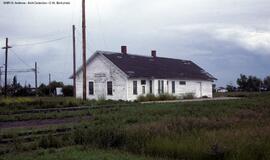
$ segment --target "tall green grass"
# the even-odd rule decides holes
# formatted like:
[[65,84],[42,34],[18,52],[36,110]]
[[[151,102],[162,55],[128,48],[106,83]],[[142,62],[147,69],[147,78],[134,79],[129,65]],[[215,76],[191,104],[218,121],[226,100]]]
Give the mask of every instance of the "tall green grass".
[[76,126],[71,134],[58,137],[55,141],[51,135],[45,136],[37,140],[38,148],[59,148],[72,145],[81,145],[86,147],[90,146],[95,148],[108,149],[115,149],[136,154],[146,155],[157,158],[182,159],[192,160],[217,159],[233,160],[242,159],[249,160],[260,159],[265,160],[270,159],[270,99],[270,95],[263,95],[237,100],[202,102],[182,103],[168,104],[152,104],[140,105],[129,107],[123,107],[103,108],[90,111],[94,118],[93,120],[87,123],[82,123],[78,126]]
[[135,155],[115,150],[101,150],[93,148],[87,148],[76,146],[74,147],[70,147],[59,149],[44,149],[32,152],[27,152],[14,155],[15,154],[9,154],[2,157],[0,157],[1,160],[76,160],[74,159],[83,160],[154,160],[154,158],[152,158],[144,156]]

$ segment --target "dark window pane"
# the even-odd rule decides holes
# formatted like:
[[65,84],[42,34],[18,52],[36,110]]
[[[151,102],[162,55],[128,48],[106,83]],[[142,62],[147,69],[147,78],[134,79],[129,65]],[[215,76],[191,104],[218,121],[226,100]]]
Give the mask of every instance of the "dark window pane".
[[161,83],[162,87],[161,85],[161,92],[163,95],[164,91],[164,81],[162,79]]
[[186,81],[180,81],[180,85],[186,85]]
[[150,94],[152,94],[153,93],[152,88],[152,80],[148,81],[151,83],[149,83],[150,87]]
[[146,85],[146,80],[141,80],[141,85]]
[[163,80],[159,80],[158,83],[158,92],[159,94],[163,94],[164,92],[164,81]]
[[158,84],[158,92],[160,95],[161,91],[161,83],[159,79]]
[[109,81],[107,83],[107,94],[109,95],[113,95],[113,88],[112,83],[113,82]]
[[175,93],[175,81],[172,81],[172,93]]
[[138,94],[137,89],[137,81],[133,81],[133,94],[136,95]]
[[94,95],[94,83],[93,82],[89,82],[89,95]]

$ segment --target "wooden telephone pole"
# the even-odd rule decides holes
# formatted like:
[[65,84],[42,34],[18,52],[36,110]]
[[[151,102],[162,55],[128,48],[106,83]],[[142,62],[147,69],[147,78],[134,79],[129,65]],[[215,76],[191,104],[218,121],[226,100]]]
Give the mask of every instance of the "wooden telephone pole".
[[8,38],[6,38],[6,46],[1,49],[5,49],[5,86],[4,90],[5,94],[4,92],[5,98],[7,95],[7,74],[8,60],[8,49],[13,47],[9,46],[8,45]]
[[35,62],[35,92],[37,97],[37,92],[38,94],[37,89],[37,62]]
[[49,72],[49,86],[51,83],[51,74]]
[[83,45],[82,43],[83,57],[82,55],[83,59],[83,100],[86,100],[86,26],[85,11],[85,0],[82,0],[82,39]]
[[73,95],[76,99],[76,40],[75,35],[76,37],[75,32],[75,26],[74,24],[72,28],[73,30]]
[[2,66],[0,66],[0,89],[2,89]]

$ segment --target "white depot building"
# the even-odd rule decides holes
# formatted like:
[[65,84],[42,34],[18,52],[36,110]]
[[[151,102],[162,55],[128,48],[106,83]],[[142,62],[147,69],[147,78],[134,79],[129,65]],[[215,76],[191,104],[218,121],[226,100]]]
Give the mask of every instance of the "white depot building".
[[[216,78],[215,78],[197,65],[191,61],[160,57],[156,56],[156,51],[152,51],[151,56],[147,56],[135,55],[127,53],[127,47],[122,45],[122,53],[118,53],[105,51],[96,51],[93,56],[90,57],[87,62],[87,99],[100,99],[123,100],[131,101],[136,100],[138,96],[150,94],[158,95],[168,93],[179,97],[188,94],[193,94],[196,98],[207,97],[213,97],[212,89],[212,85]],[[83,77],[82,67],[80,67],[76,74],[76,94],[77,98],[83,98],[83,91],[82,87]]]

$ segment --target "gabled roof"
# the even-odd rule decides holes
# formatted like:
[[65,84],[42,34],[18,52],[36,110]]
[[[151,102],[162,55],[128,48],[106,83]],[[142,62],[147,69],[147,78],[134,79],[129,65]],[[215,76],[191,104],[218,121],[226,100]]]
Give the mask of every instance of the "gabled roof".
[[[96,54],[101,54],[109,60],[121,70],[130,78],[145,78],[168,79],[172,79],[195,80],[200,80],[213,81],[217,79],[208,73],[191,61],[185,60],[176,59],[160,57],[150,57],[137,55],[117,53],[115,52],[97,51]],[[81,71],[81,66],[80,68],[77,73]],[[90,63],[89,59],[86,64]]]

